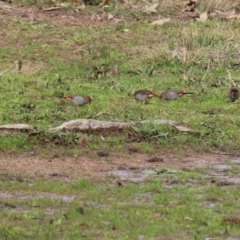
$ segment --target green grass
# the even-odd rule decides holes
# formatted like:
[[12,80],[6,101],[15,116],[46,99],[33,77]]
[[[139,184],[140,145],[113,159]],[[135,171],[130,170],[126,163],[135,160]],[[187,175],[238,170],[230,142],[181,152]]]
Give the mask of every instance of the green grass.
[[[78,13],[80,18],[84,13],[101,15],[101,11],[114,12],[125,17],[124,21],[115,24],[111,21],[97,21],[89,25],[80,25],[58,24],[48,20],[32,22],[27,18],[12,18],[9,14],[0,20],[1,35],[0,62],[0,120],[1,124],[26,123],[35,127],[33,133],[0,133],[0,150],[19,153],[33,151],[39,156],[46,155],[51,158],[54,154],[80,156],[87,154],[91,157],[91,150],[105,149],[109,151],[126,151],[126,142],[130,142],[143,153],[153,154],[156,149],[171,149],[171,153],[205,148],[234,150],[239,148],[240,139],[239,134],[239,101],[233,103],[228,100],[227,93],[233,81],[239,85],[239,32],[240,22],[234,19],[225,21],[215,16],[202,23],[194,20],[184,21],[175,18],[184,6],[178,1],[160,1],[157,13],[147,13],[142,11],[146,1],[128,2],[122,4],[114,0],[104,10],[90,6]],[[227,239],[239,236],[239,185],[220,186],[221,178],[209,177],[212,170],[208,168],[200,168],[187,171],[177,171],[173,169],[157,169],[143,182],[122,181],[123,187],[115,185],[118,179],[114,174],[91,181],[91,173],[88,179],[75,179],[69,183],[58,178],[54,181],[45,176],[0,175],[0,192],[7,192],[11,194],[10,198],[0,196],[0,219],[0,239],[141,239],[141,235],[146,239]],[[98,120],[113,121],[132,121],[162,119],[179,121],[199,134],[183,133],[170,126],[137,125],[134,130],[127,130],[120,133],[106,131],[100,134],[63,132],[49,133],[48,129],[59,125],[66,121],[81,118],[91,118],[99,112],[108,113],[99,115]],[[185,96],[175,101],[167,102],[154,97],[149,104],[137,103],[132,96],[135,91],[144,88],[153,90],[158,94],[170,88],[194,92],[194,96]],[[209,7],[203,0],[197,8],[200,12],[217,9],[221,11],[232,10],[238,1],[213,1]],[[93,98],[92,104],[81,107],[76,107],[65,101],[61,96],[81,93],[88,94]],[[13,4],[28,6],[54,6],[48,1],[12,0]],[[159,16],[172,17],[171,21],[162,25],[152,25],[151,21]],[[69,3],[65,9],[60,10],[62,15],[72,14],[76,7],[73,3]],[[238,164],[232,164],[228,174],[233,177],[239,172]],[[84,148],[79,148],[76,143],[81,136],[87,139]],[[23,67],[18,71],[16,61],[21,61]],[[181,155],[177,161],[181,161]]]
[[[8,44],[0,49],[2,53],[1,64],[1,79],[5,84],[1,86],[1,111],[0,118],[2,123],[27,123],[45,131],[66,121],[79,118],[90,118],[102,111],[109,114],[100,116],[98,120],[127,121],[137,121],[143,119],[167,119],[179,121],[200,132],[200,137],[189,134],[179,133],[168,128],[164,130],[167,136],[167,143],[182,146],[190,143],[196,146],[205,147],[219,147],[226,145],[232,148],[238,148],[240,139],[237,131],[239,110],[238,103],[230,103],[227,98],[227,92],[232,84],[229,78],[227,70],[229,71],[233,80],[238,84],[239,73],[237,68],[238,60],[237,50],[239,38],[237,32],[239,24],[235,20],[224,22],[219,19],[208,20],[204,23],[191,21],[183,22],[174,20],[161,26],[155,26],[142,21],[133,23],[121,22],[115,25],[109,24],[90,28],[82,26],[79,32],[79,26],[60,26],[45,22],[30,23],[24,20],[12,20],[6,28],[6,22],[2,22],[3,35],[8,36]],[[136,103],[131,94],[140,88],[147,88],[159,94],[170,88],[192,91],[196,94],[191,97],[185,96],[175,102],[165,102],[155,98],[148,105]],[[77,108],[59,98],[64,94],[77,94],[79,93],[89,94],[93,99],[93,104]],[[6,140],[0,144],[0,149],[11,148],[15,140],[9,140],[9,147]],[[22,69],[17,72],[14,61],[19,59],[22,63]],[[176,47],[180,47],[180,53],[176,57],[172,57],[172,52]],[[118,66],[118,73],[111,72],[114,66]],[[166,139],[159,137],[160,143],[166,143]],[[12,34],[8,29],[15,29]],[[123,32],[127,28],[131,32]],[[23,147],[20,141],[18,147]],[[106,75],[109,70],[111,75]],[[16,41],[19,47],[15,47]],[[211,116],[211,112],[217,113]]]
[[[91,239],[95,238],[100,239],[134,239],[141,235],[149,239],[176,237],[180,239],[204,239],[209,237],[223,239],[240,235],[237,221],[238,211],[238,186],[219,187],[209,179],[203,185],[202,176],[197,169],[190,173],[181,171],[174,173],[160,173],[140,184],[134,184],[127,181],[123,182],[123,188],[109,183],[113,181],[111,177],[104,180],[104,184],[100,183],[94,183],[89,180],[81,179],[71,183],[61,182],[52,182],[49,178],[45,183],[44,179],[36,180],[25,178],[25,183],[16,183],[15,190],[10,187],[8,182],[1,182],[0,187],[19,197],[13,198],[6,198],[1,201],[2,209],[1,214],[2,220],[0,233],[1,239],[44,239],[48,238],[69,239],[80,239],[84,237]],[[170,184],[173,179],[179,180],[174,184]],[[208,174],[208,169],[205,169],[205,174]],[[64,200],[67,196],[70,201]]]

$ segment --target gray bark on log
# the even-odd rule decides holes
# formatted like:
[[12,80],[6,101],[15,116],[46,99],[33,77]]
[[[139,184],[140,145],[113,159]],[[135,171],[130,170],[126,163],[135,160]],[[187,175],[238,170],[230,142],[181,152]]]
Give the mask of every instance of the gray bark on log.
[[0,131],[6,131],[4,130],[13,131],[29,131],[33,130],[33,127],[27,124],[9,124],[5,125],[0,125]]
[[66,122],[59,126],[54,128],[49,129],[50,131],[55,132],[63,130],[72,131],[92,131],[113,130],[122,130],[126,128],[128,128],[137,124],[145,124],[149,123],[157,125],[164,124],[173,126],[177,129],[182,132],[197,132],[193,130],[183,126],[178,122],[170,120],[147,120],[136,122],[128,122],[130,123],[122,122],[101,121],[93,119],[75,119],[77,120],[73,120]]

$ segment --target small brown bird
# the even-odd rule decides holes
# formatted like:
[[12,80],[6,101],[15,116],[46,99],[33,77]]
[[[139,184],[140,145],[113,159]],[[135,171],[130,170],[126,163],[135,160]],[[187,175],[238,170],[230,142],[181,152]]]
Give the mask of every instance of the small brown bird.
[[160,99],[167,100],[174,100],[186,94],[193,94],[195,93],[181,91],[169,90],[169,91],[161,93],[160,98]]
[[87,103],[91,104],[92,100],[90,96],[86,95],[75,95],[73,96],[66,96],[62,97],[69,101],[73,103],[74,105],[79,106],[86,104],[89,104]]
[[229,90],[228,95],[228,96],[232,102],[234,102],[239,98],[240,94],[240,92],[238,88],[237,87],[233,87]]
[[148,90],[139,90],[135,92],[134,95],[135,100],[140,101],[145,101],[145,103],[149,102],[149,100],[153,97],[157,95],[153,92]]

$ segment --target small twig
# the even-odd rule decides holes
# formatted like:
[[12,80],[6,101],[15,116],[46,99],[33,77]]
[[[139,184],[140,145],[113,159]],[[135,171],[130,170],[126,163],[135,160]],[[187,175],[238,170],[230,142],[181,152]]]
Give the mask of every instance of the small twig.
[[21,60],[17,60],[16,59],[15,64],[16,71],[20,71],[22,68],[22,61]]
[[111,115],[109,113],[105,112],[99,112],[92,117],[94,119],[95,119],[100,116],[103,115]]
[[218,58],[223,58],[235,56],[239,56],[240,54],[240,53],[236,53],[234,54],[221,56],[218,56]]
[[236,84],[231,77],[230,71],[227,69],[229,79],[232,83],[235,87],[236,85]]
[[207,69],[210,70],[213,62],[213,60],[211,56],[210,59],[209,58]]
[[202,79],[202,82],[206,77],[206,76],[209,71],[211,67],[211,62],[212,64],[213,60],[211,56],[208,62],[207,70],[204,75]]
[[49,7],[51,8],[46,8],[42,10],[44,11],[52,11],[64,8],[65,7]]
[[144,89],[152,89],[153,86],[154,88],[154,84],[152,84],[148,86]]
[[206,77],[207,73],[209,72],[209,68],[207,68],[207,70],[204,75],[202,79],[202,82]]
[[13,64],[12,66],[11,66],[7,68],[1,72],[0,71],[0,76],[1,76],[6,72],[9,70],[13,70],[14,66]]

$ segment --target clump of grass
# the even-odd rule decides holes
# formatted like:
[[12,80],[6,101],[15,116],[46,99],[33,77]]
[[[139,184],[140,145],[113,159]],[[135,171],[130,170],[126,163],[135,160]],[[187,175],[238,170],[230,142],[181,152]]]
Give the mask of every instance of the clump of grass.
[[211,0],[213,1],[200,1],[200,3],[197,7],[197,10],[202,12],[205,11],[211,11],[209,12],[216,10],[224,11],[228,11],[232,10],[236,7],[237,7],[239,2],[236,0],[227,1],[227,0],[220,1],[216,0]]
[[[12,0],[11,2],[14,4],[18,5],[22,4],[20,5],[27,6],[31,5],[34,6],[48,6],[58,3],[57,1],[49,0],[23,0],[17,1],[19,0]],[[71,4],[75,2],[72,0],[64,0],[60,2],[64,3],[68,3]]]

